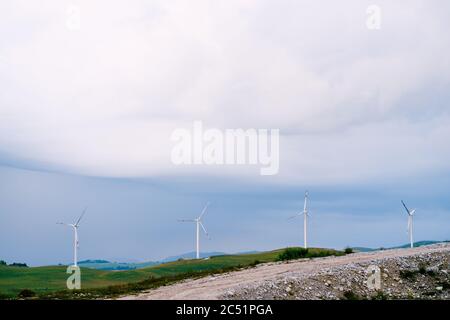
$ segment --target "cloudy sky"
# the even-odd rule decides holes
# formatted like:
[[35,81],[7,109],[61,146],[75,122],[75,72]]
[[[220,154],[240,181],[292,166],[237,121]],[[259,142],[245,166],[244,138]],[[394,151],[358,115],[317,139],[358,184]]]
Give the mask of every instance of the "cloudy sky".
[[[388,246],[406,243],[406,216],[399,202],[401,198],[417,209],[415,239],[450,239],[450,146],[450,61],[449,54],[450,4],[446,0],[346,1],[201,0],[141,1],[32,1],[4,0],[0,4],[0,259],[37,265],[71,261],[72,233],[54,222],[75,220],[86,204],[89,208],[80,231],[80,259],[95,258],[148,260],[194,250],[194,226],[176,223],[177,218],[193,218],[208,200],[213,202],[204,220],[212,239],[202,239],[202,250],[232,252],[269,249],[302,243],[301,221],[285,219],[301,210],[305,188],[311,190],[311,245],[340,248],[347,246]],[[171,160],[171,133],[178,128],[191,128],[194,121],[201,121],[206,128],[280,129],[280,169],[277,175],[261,177],[257,166],[175,166]],[[369,28],[374,17],[368,7],[375,4],[380,10],[379,28]]]

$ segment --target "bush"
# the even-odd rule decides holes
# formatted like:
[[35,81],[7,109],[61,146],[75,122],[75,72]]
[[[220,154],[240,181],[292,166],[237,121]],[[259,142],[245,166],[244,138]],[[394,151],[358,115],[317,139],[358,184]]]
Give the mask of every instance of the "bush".
[[416,278],[417,272],[418,271],[408,270],[401,270],[400,273],[400,277],[403,279],[410,280],[414,280]]
[[7,264],[4,260],[0,260],[0,265],[6,266]]
[[343,295],[346,300],[360,300],[360,298],[357,294],[352,291],[345,291]]
[[26,263],[16,263],[16,262],[11,264],[8,266],[17,267],[28,267]]
[[349,247],[347,247],[347,249],[346,247],[344,251],[345,253],[346,254],[350,254],[354,253],[353,249]]
[[290,260],[303,258],[307,257],[308,253],[308,249],[302,248],[286,248],[283,252],[279,254],[278,259],[280,261],[285,261]]
[[25,289],[21,291],[18,295],[19,298],[28,298],[36,296],[36,293],[34,291],[27,289]]

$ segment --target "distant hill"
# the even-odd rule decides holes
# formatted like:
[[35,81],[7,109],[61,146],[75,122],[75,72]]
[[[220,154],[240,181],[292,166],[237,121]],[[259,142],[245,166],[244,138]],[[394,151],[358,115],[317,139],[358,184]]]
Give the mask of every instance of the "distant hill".
[[[393,247],[385,248],[378,248],[358,247],[352,247],[352,249],[356,252],[368,252],[381,250],[392,249],[407,248],[411,247],[409,243],[402,245]],[[419,247],[427,245],[431,245],[433,244],[449,242],[450,241],[435,241],[425,240],[427,241],[422,241],[414,242],[414,247]]]
[[[195,252],[189,252],[183,254],[171,256],[165,258],[158,261],[136,262],[113,262],[99,259],[91,260],[84,260],[77,263],[82,267],[107,271],[113,271],[134,270],[176,261],[180,260],[194,259],[196,254]],[[257,251],[249,251],[245,252],[241,252],[233,254],[230,254],[222,252],[201,252],[199,257],[203,259],[210,257],[233,255],[240,255],[255,254],[260,253]],[[394,247],[386,248],[351,247],[356,252],[368,252],[386,249],[407,248],[410,244],[405,244],[403,245]],[[414,247],[418,247],[448,241],[419,241],[414,243]]]
[[82,267],[100,270],[109,271],[130,270],[134,270],[144,268],[155,265],[160,264],[159,262],[153,262],[153,261],[138,263],[115,262],[111,262],[106,260],[86,260],[78,262],[78,266]]
[[[196,256],[196,252],[187,252],[189,253],[179,254],[181,255],[170,256],[159,261],[162,263],[165,263],[179,260],[180,259],[194,259]],[[217,256],[227,255],[227,253],[221,252],[200,252],[200,258],[206,258],[210,257]]]
[[[168,257],[163,259],[159,261],[135,262],[112,262],[107,260],[95,259],[96,260],[91,259],[87,260],[79,261],[78,264],[81,267],[107,271],[114,271],[133,270],[140,269],[165,263],[176,261],[182,259],[191,259],[195,258],[195,252],[190,252],[184,254],[173,256]],[[226,255],[226,253],[220,252],[200,252],[200,258],[206,258],[214,256],[219,256]]]
[[[145,268],[150,266],[154,266],[175,261],[182,260],[194,259],[196,255],[195,251],[182,254],[171,256],[165,258],[158,261],[136,262],[112,262],[107,260],[95,259],[96,260],[91,259],[87,260],[79,261],[78,264],[81,267],[107,271],[114,271],[133,270]],[[211,257],[220,256],[231,255],[223,252],[200,252],[200,258],[203,259]],[[232,255],[237,255],[254,254],[258,253],[258,251],[247,251],[234,254]]]
[[99,264],[110,263],[110,261],[104,260],[82,260],[84,261],[79,261],[78,264],[87,264],[92,263]]
[[[425,240],[427,241],[422,241],[414,242],[414,247],[418,247],[422,246],[435,244],[440,243],[449,242],[447,241],[433,241]],[[398,248],[406,248],[410,247],[410,245],[409,243],[397,247],[393,247],[393,249]]]

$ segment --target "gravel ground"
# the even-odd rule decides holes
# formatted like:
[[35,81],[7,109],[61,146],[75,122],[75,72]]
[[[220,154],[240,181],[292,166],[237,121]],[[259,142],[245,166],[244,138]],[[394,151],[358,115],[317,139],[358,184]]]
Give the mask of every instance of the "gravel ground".
[[[193,280],[188,280],[135,295],[123,297],[120,299],[174,299],[178,300],[189,299],[284,299],[370,299],[374,298],[385,299],[450,299],[450,272],[449,268],[450,252],[450,244],[446,243],[410,249],[397,249],[364,253],[357,253],[339,257],[331,257],[299,260],[288,262],[261,264],[254,268]],[[381,289],[369,289],[367,285],[369,274],[367,270],[370,265],[380,267]]]

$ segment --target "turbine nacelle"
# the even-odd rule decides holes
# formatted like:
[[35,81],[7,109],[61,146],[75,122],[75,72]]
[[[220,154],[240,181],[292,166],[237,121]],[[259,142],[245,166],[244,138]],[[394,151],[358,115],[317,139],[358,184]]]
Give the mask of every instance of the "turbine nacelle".
[[410,210],[406,205],[403,200],[401,201],[408,215],[413,216],[416,210],[417,209]]

